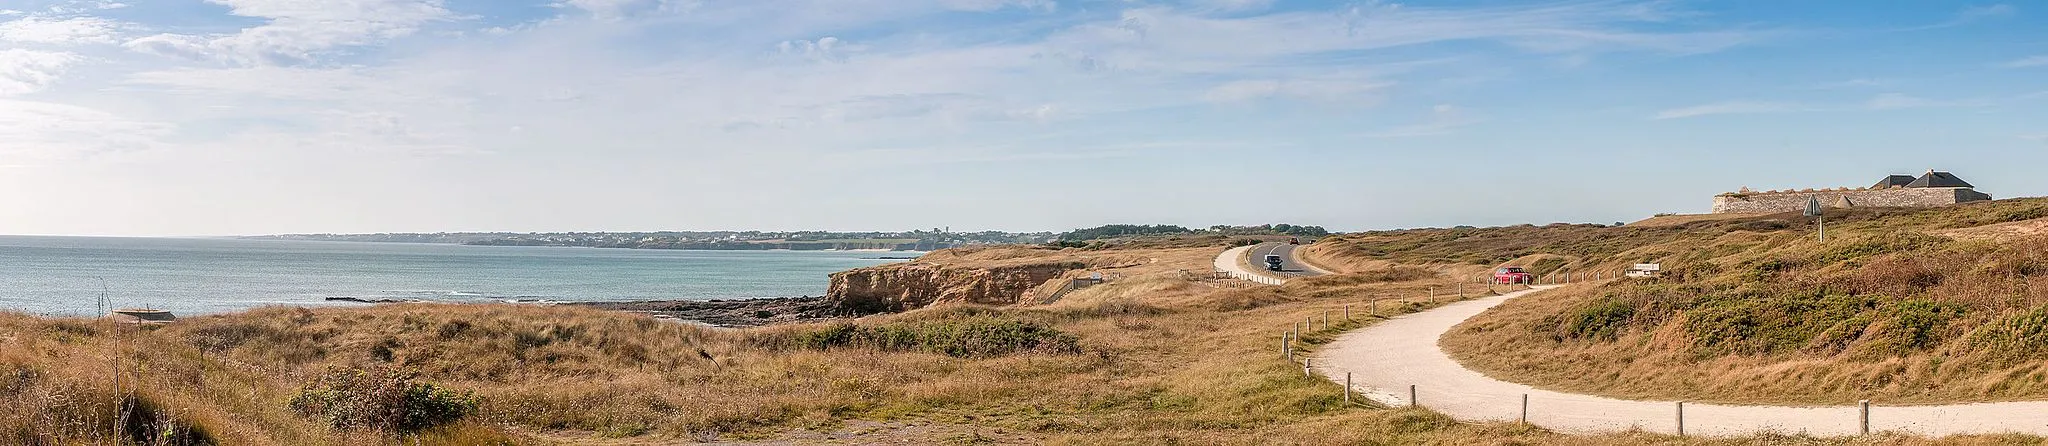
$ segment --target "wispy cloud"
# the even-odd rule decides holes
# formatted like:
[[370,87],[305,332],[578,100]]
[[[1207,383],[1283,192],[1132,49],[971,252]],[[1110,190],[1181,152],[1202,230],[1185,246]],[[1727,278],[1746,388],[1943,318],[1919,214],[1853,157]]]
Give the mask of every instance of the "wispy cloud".
[[103,111],[80,106],[33,101],[12,100],[0,98],[0,160],[18,161],[37,160],[68,160],[91,154],[119,151],[142,150],[158,146],[157,140],[170,132],[174,127],[164,123],[136,121]]
[[68,45],[115,42],[120,25],[115,21],[94,17],[79,17],[61,18],[30,16],[23,18],[0,23],[0,41],[37,44]]
[[1823,83],[1815,86],[1812,88],[1821,90],[1842,89],[1869,88],[1887,86],[1893,83],[1889,80],[1873,78],[1855,78],[1841,81]]
[[2017,59],[2002,64],[2002,66],[2013,68],[2035,67],[2048,66],[2048,55],[2041,55],[2039,56],[2034,56]]
[[209,0],[228,6],[232,15],[265,20],[263,24],[225,35],[160,34],[132,40],[125,45],[134,50],[167,56],[213,61],[227,61],[245,65],[282,64],[312,61],[317,56],[333,49],[373,44],[413,34],[428,24],[455,19],[454,14],[445,8],[442,0],[341,0],[314,4],[293,0]]
[[1657,113],[1651,118],[1659,120],[1687,118],[1716,115],[1737,114],[1783,113],[1812,110],[1811,108],[1794,103],[1782,102],[1752,101],[1728,101],[1664,110]]
[[1897,93],[1886,93],[1865,101],[1862,105],[1862,109],[1873,110],[1891,110],[1925,108],[1966,107],[1977,107],[1989,105],[1989,101],[1974,99],[1944,100],[1926,98]]
[[1982,107],[1992,105],[1994,101],[1979,99],[1933,99],[1898,93],[1884,93],[1856,103],[1815,103],[1772,101],[1729,101],[1663,110],[1653,115],[1651,119],[1660,120],[1734,114],[1760,114],[1806,112],[1881,111],[1932,108],[1963,107]]
[[0,49],[0,97],[19,95],[35,92],[54,84],[69,67],[82,61],[83,57],[73,53],[17,49]]
[[1993,4],[1967,7],[1955,13],[1947,20],[1934,24],[1905,28],[1900,31],[1922,31],[1958,27],[1991,20],[2007,18],[2017,15],[2017,8],[2007,4]]

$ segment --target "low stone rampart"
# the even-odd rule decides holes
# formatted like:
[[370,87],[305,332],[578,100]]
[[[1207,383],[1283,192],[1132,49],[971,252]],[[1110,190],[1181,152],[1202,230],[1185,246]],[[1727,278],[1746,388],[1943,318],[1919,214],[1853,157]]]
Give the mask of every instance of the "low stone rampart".
[[1713,213],[1766,213],[1795,212],[1804,210],[1812,197],[1817,197],[1825,207],[1927,207],[1944,206],[1967,202],[1990,200],[1991,196],[1976,191],[1971,188],[1890,188],[1886,189],[1847,189],[1727,193],[1714,197]]

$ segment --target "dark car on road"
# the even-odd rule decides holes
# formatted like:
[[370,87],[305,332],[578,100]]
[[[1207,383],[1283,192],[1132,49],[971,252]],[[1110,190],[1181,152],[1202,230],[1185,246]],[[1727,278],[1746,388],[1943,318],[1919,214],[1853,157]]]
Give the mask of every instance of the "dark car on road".
[[1284,262],[1279,255],[1267,255],[1265,258],[1265,262],[1269,270],[1274,271],[1282,271]]

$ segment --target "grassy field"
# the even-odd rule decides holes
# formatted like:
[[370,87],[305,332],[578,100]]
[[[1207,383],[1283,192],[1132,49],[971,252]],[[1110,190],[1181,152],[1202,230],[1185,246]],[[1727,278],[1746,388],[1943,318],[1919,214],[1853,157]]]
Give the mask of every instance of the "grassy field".
[[1754,403],[1845,404],[1862,398],[1901,404],[2048,399],[2048,297],[2048,238],[2029,230],[2048,214],[2048,201],[2026,198],[1935,209],[1871,209],[1830,211],[1830,241],[1817,241],[1811,221],[1795,214],[1702,219],[1662,225],[1607,227],[1572,225],[1362,234],[1323,247],[1322,257],[1426,264],[1470,264],[1543,258],[1530,265],[1540,272],[1613,268],[1635,262],[1659,262],[1670,272],[1665,278],[1584,284],[1508,303],[1453,330],[1443,343],[1460,360],[1495,377],[1561,390],[1625,397]]
[[[1335,322],[1303,336],[1309,348],[1378,319],[1362,315],[1368,301],[1379,298],[1386,314],[1423,310],[1429,287],[1447,291],[1449,278],[1426,267],[1387,268],[1292,282],[1284,287],[1246,287],[1180,272],[1206,270],[1212,248],[1156,248],[1173,242],[1118,249],[974,250],[936,254],[920,261],[1017,262],[1086,257],[1100,265],[1131,264],[1122,280],[1076,292],[1054,305],[996,308],[953,306],[840,322],[732,330],[666,323],[635,315],[565,307],[412,305],[310,310],[279,308],[190,319],[154,330],[86,321],[0,316],[0,406],[27,409],[0,412],[0,444],[643,444],[704,441],[965,444],[1931,444],[1915,438],[1819,439],[1775,435],[1701,441],[1638,433],[1568,437],[1518,425],[1459,423],[1428,411],[1381,409],[1344,404],[1338,385],[1305,375],[1276,352],[1279,332],[1308,318],[1331,314]],[[418,412],[382,409],[431,407],[459,411],[474,404],[457,420],[408,430],[377,416]],[[405,402],[312,411],[294,401]],[[2018,437],[1965,437],[1941,440],[1953,444],[2000,444],[2038,440]],[[1349,322],[1340,315],[1348,304],[1359,317]]]

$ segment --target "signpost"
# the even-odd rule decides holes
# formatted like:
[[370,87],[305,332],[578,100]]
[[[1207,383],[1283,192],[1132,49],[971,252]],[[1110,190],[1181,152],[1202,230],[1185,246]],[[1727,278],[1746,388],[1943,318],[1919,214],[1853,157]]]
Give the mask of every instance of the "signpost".
[[1818,199],[1818,196],[1810,196],[1804,215],[1816,218],[1819,230],[1819,241],[1824,244],[1826,240],[1824,215],[1822,206]]

